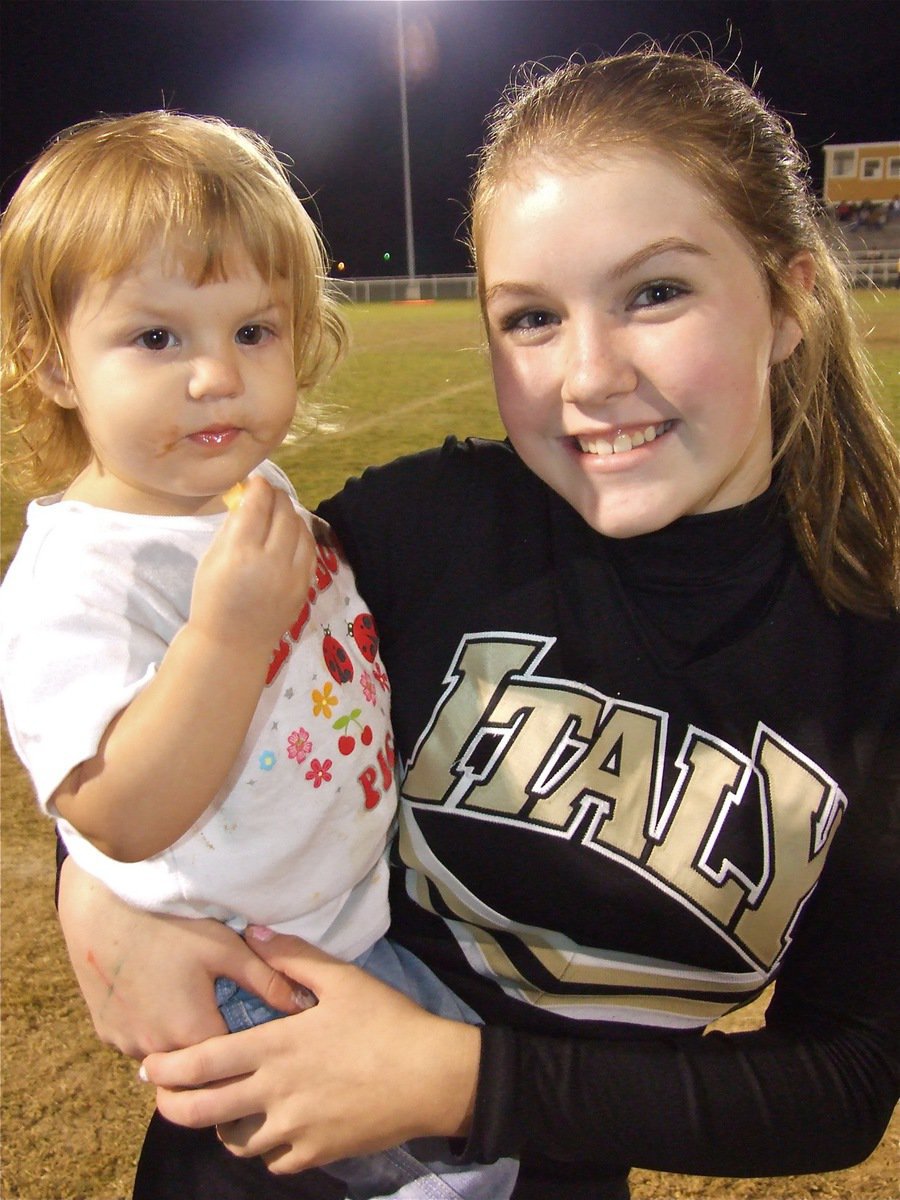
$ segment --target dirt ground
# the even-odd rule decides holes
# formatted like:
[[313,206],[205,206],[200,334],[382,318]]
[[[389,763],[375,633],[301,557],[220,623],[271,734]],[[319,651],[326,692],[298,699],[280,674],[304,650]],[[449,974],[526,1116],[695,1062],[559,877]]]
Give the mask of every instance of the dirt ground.
[[[4,1200],[123,1200],[130,1195],[133,1172],[144,1126],[154,1103],[148,1089],[137,1081],[135,1064],[98,1043],[69,969],[53,908],[53,839],[50,825],[35,814],[4,733],[2,851],[2,1142],[0,1146],[0,1197]],[[878,1150],[864,1165],[837,1174],[764,1180],[722,1180],[634,1171],[633,1200],[870,1200],[900,1200],[900,1112]],[[742,1027],[759,1018],[759,1009],[741,1017]]]

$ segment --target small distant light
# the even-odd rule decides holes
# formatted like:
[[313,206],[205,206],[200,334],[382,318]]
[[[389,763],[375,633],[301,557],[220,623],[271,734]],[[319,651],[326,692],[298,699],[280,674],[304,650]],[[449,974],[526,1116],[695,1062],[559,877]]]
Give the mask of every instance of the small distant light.
[[383,261],[388,262],[389,262],[391,258],[391,254],[389,252],[385,252],[383,255]]
[[337,263],[337,270],[342,273],[345,269],[345,262],[341,261]]

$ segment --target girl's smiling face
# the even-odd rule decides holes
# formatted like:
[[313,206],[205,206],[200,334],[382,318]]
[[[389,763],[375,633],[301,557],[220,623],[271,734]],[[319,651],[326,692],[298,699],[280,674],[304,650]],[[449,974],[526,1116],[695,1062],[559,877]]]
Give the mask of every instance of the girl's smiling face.
[[772,437],[768,381],[770,365],[789,357],[801,338],[795,319],[772,311],[767,285],[744,240],[713,209],[702,191],[660,154],[622,152],[584,168],[526,164],[499,189],[489,211],[479,249],[492,367],[501,418],[520,458],[599,532],[616,538],[656,531],[682,516],[737,506],[763,492],[771,479]]

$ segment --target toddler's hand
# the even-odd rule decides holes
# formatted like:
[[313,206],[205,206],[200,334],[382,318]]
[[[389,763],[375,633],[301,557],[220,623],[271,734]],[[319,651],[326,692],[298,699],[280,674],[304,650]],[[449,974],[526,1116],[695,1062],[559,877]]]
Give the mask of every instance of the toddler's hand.
[[288,494],[256,476],[247,481],[240,504],[230,512],[200,564],[195,578],[189,622],[193,628],[232,647],[253,652],[271,650],[302,609],[311,581],[315,556],[315,543],[309,528],[296,511]]

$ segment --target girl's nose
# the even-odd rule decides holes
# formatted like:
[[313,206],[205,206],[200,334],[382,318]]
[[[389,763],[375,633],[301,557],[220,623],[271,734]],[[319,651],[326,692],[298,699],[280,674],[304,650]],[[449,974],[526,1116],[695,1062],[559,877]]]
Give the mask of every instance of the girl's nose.
[[235,355],[227,351],[195,357],[191,363],[191,374],[188,387],[190,397],[196,400],[225,398],[240,394],[243,389],[242,377]]
[[590,405],[604,404],[635,390],[638,381],[636,369],[620,331],[597,326],[578,329],[572,328],[562,387],[562,399],[567,403]]

